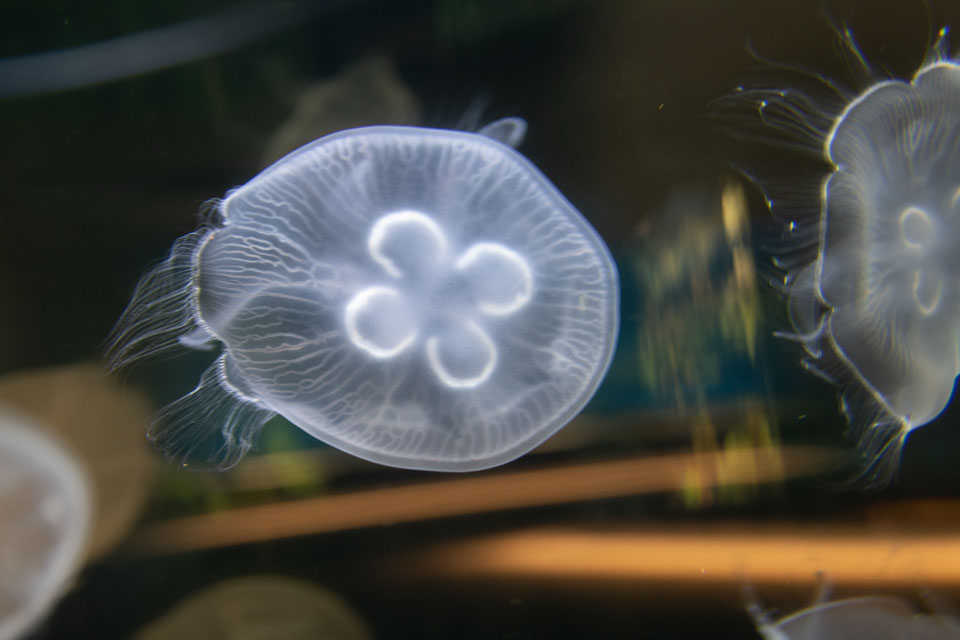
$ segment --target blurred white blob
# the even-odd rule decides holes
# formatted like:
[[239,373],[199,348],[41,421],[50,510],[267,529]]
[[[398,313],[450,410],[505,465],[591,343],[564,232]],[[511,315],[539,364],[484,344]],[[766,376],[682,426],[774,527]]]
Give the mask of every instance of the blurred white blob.
[[52,608],[64,591],[82,559],[90,527],[92,501],[87,479],[81,466],[61,444],[29,418],[0,406],[0,640],[17,638],[34,628]]
[[346,4],[349,0],[327,0],[323,1],[253,2],[228,9],[214,15],[148,31],[127,35],[96,43],[60,50],[0,59],[0,99],[52,93],[110,82],[164,69],[229,52],[288,28],[295,26],[323,11],[329,11]]

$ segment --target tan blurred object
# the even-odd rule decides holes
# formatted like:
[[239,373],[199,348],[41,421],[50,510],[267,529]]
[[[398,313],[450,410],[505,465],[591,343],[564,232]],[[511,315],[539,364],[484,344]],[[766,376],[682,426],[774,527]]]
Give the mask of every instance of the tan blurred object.
[[415,125],[419,116],[419,107],[417,98],[396,73],[393,63],[388,57],[370,56],[353,62],[335,78],[314,83],[304,90],[297,99],[293,112],[271,139],[262,157],[263,167],[309,142],[328,134],[345,129],[370,125]]
[[143,426],[151,410],[150,403],[139,393],[119,389],[95,364],[83,363],[74,365],[9,374],[0,378],[0,400],[28,414],[55,432],[83,463],[92,481],[95,497],[95,520],[88,550],[89,559],[100,557],[117,543],[128,531],[147,500],[153,476],[155,460],[144,434]]
[[373,638],[371,631],[346,602],[333,593],[308,582],[279,576],[252,576],[226,580],[190,596],[161,618],[149,624],[135,636],[136,640],[190,640],[194,639],[213,640],[221,639],[240,640],[267,638],[274,640],[367,640]]

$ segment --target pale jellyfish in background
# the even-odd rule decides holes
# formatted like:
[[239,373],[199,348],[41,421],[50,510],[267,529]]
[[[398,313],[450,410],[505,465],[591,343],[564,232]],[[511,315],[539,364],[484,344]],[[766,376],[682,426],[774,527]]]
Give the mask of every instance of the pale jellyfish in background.
[[0,376],[0,403],[30,416],[48,432],[59,438],[85,470],[94,499],[94,508],[85,564],[105,555],[120,542],[133,526],[149,499],[156,469],[156,455],[137,428],[150,416],[153,407],[141,394],[120,387],[103,375],[102,366],[96,363],[76,363],[65,365],[13,372]]
[[396,70],[394,60],[381,55],[373,55],[352,61],[335,76],[315,82],[303,88],[297,96],[290,115],[270,138],[261,157],[261,167],[266,167],[292,151],[323,136],[342,130],[364,126],[373,123],[385,125],[413,125],[419,121],[420,106],[416,94],[405,83]]
[[135,640],[228,640],[247,638],[268,638],[272,640],[370,640],[374,637],[370,628],[346,602],[333,592],[307,581],[276,575],[258,575],[224,580],[186,597],[163,616],[136,633]]
[[314,437],[359,457],[389,466],[440,471],[467,471],[493,467],[523,455],[568,423],[592,397],[608,368],[617,338],[619,293],[617,273],[606,245],[582,216],[530,162],[511,148],[521,142],[527,123],[511,117],[492,123],[477,133],[422,128],[378,126],[347,130],[324,137],[288,154],[217,204],[211,222],[177,242],[168,260],[143,278],[115,331],[110,360],[115,368],[179,344],[203,349],[222,344],[223,350],[192,393],[168,406],[151,428],[151,438],[171,457],[188,462],[194,450],[222,468],[238,462],[268,419],[278,413]]
[[61,596],[82,559],[90,528],[92,501],[86,476],[78,462],[51,436],[25,416],[0,407],[0,640],[20,637],[39,624]]
[[757,620],[757,630],[765,640],[844,640],[856,638],[875,640],[960,640],[960,630],[947,617],[919,614],[903,600],[891,597],[871,596],[846,599],[820,603],[774,621]]
[[880,486],[892,479],[908,432],[933,420],[949,405],[960,362],[960,63],[945,55],[945,29],[929,57],[910,80],[878,79],[847,30],[841,37],[871,83],[863,92],[846,91],[838,84],[806,72],[806,80],[815,77],[828,95],[824,100],[801,90],[741,87],[732,101],[755,106],[764,125],[775,128],[786,141],[818,151],[828,163],[828,174],[807,186],[809,205],[798,201],[796,181],[760,178],[771,210],[787,224],[787,245],[777,264],[785,271],[783,285],[794,330],[786,335],[803,343],[807,367],[842,388],[842,406],[860,446],[864,471],[860,480]]

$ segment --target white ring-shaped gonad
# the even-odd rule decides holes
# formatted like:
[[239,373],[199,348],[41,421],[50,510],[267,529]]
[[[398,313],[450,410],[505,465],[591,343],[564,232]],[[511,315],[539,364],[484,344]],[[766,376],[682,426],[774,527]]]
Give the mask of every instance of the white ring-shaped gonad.
[[390,347],[385,347],[364,337],[359,327],[360,316],[373,305],[380,304],[387,304],[399,306],[403,304],[402,296],[392,288],[380,286],[375,286],[364,289],[351,299],[345,310],[345,321],[347,333],[351,341],[357,346],[376,358],[383,359],[392,358],[406,349],[417,340],[418,332],[415,328],[410,330],[403,337]]
[[449,387],[459,389],[476,387],[485,382],[496,367],[497,359],[497,351],[495,345],[483,329],[473,321],[466,321],[465,325],[470,331],[483,345],[490,356],[487,362],[478,375],[467,378],[459,378],[451,374],[443,365],[438,350],[439,339],[435,337],[429,338],[426,343],[426,352],[428,361],[438,378]]
[[447,254],[447,242],[444,232],[434,220],[425,214],[414,210],[403,210],[383,216],[375,222],[368,237],[368,249],[371,257],[387,271],[393,277],[400,278],[403,274],[392,258],[383,253],[383,244],[392,230],[401,225],[419,225],[429,234],[436,244],[438,261]]

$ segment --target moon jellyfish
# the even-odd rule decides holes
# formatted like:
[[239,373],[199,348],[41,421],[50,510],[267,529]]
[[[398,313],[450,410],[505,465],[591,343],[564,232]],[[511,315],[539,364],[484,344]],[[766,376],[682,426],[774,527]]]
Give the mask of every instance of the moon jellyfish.
[[827,170],[806,186],[809,204],[797,200],[798,181],[778,179],[760,180],[772,212],[786,222],[787,246],[777,262],[784,272],[783,285],[794,330],[785,334],[804,345],[806,367],[842,388],[842,407],[859,442],[863,465],[861,481],[883,485],[895,472],[908,432],[935,419],[948,405],[960,367],[960,294],[957,283],[960,267],[956,252],[960,242],[960,63],[946,56],[944,29],[927,60],[910,80],[878,79],[847,30],[841,37],[869,83],[859,92],[797,68],[798,83],[817,84],[824,95],[798,89],[742,88],[733,98],[757,109],[763,125],[780,133],[783,140],[817,152],[826,163]]
[[499,465],[526,453],[570,421],[592,396],[608,368],[618,332],[618,275],[605,244],[582,216],[533,165],[510,147],[521,141],[527,123],[517,118],[488,124],[479,134],[426,128],[377,126],[341,131],[315,141],[286,156],[217,203],[207,224],[176,242],[169,259],[143,278],[115,331],[110,359],[115,368],[176,345],[223,349],[194,391],[166,408],[150,428],[150,436],[167,455],[185,462],[199,454],[222,469],[240,460],[266,421],[277,413],[316,438],[359,457],[392,467],[465,472]]
[[918,614],[905,600],[891,597],[869,596],[820,603],[774,621],[758,620],[757,628],[764,640],[844,640],[850,638],[870,638],[874,640],[953,640],[960,639],[960,629],[953,622],[942,616]]
[[0,407],[0,514],[0,615],[0,640],[16,638],[32,629],[48,612],[59,598],[81,560],[90,526],[92,503],[86,477],[80,466],[65,449],[22,415]]

